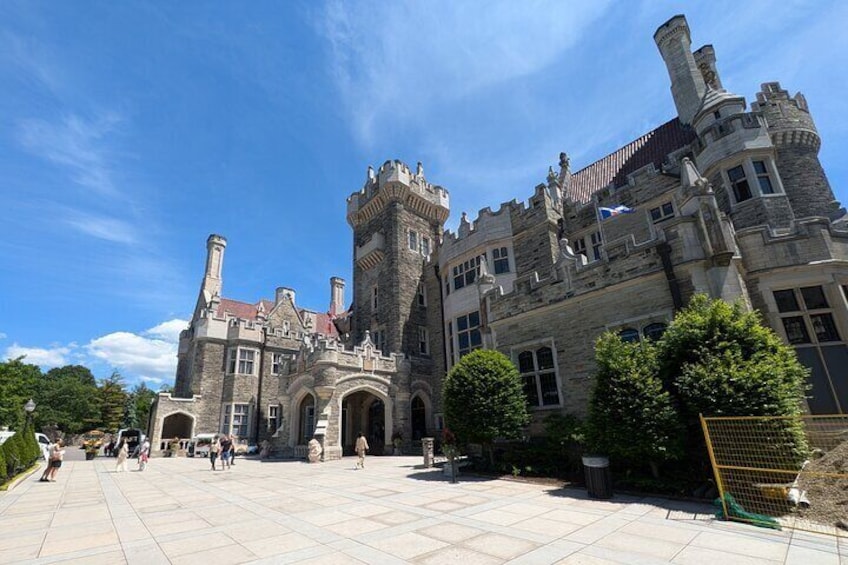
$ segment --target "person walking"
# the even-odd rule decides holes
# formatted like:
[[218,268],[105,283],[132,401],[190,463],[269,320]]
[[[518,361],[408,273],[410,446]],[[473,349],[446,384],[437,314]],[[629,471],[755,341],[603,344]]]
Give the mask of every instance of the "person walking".
[[224,434],[220,442],[220,457],[222,465],[222,470],[226,468],[230,468],[230,464],[229,460],[232,443],[228,435]]
[[219,453],[221,449],[221,445],[220,438],[216,435],[213,440],[212,444],[210,446],[209,457],[211,464],[212,471],[216,470],[216,462]]
[[116,464],[116,472],[128,472],[127,461],[129,456],[129,452],[127,442],[124,440],[122,440],[118,448],[118,452]]
[[235,456],[236,444],[236,440],[234,435],[230,434],[229,438],[231,447],[230,450],[229,463],[231,466],[235,464]]
[[356,466],[357,469],[364,469],[365,455],[369,448],[367,440],[360,430],[355,445],[355,451],[358,456],[358,460]]
[[55,482],[55,476],[58,470],[62,466],[63,458],[65,451],[63,447],[62,439],[58,439],[53,445],[50,450],[48,464],[39,482]]
[[150,444],[149,440],[145,438],[145,441],[141,445],[139,449],[138,463],[139,467],[139,471],[144,471],[148,462],[150,449]]

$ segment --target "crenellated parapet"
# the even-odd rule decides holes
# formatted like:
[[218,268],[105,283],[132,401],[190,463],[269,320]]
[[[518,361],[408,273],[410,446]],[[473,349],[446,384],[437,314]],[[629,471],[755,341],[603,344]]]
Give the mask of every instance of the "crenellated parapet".
[[370,165],[365,183],[361,190],[350,195],[347,201],[347,221],[353,228],[367,222],[379,213],[389,202],[398,201],[411,210],[433,222],[442,223],[448,218],[450,205],[448,191],[440,186],[429,183],[424,176],[423,167],[419,162],[416,172],[412,172],[406,164],[398,160],[387,160],[376,173]]
[[805,98],[800,92],[791,97],[787,90],[783,89],[778,81],[761,84],[761,91],[756,95],[757,99],[752,105],[752,109],[762,113],[767,123],[773,142],[775,146],[795,144],[814,146],[817,150],[821,142],[819,135]]

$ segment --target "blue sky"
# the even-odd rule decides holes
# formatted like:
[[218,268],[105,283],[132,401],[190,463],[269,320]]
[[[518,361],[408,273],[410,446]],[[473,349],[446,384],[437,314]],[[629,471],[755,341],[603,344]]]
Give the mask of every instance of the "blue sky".
[[666,69],[651,38],[656,28],[676,13],[687,14],[695,48],[713,43],[724,87],[752,101],[762,82],[779,80],[788,91],[805,93],[824,142],[820,156],[838,199],[846,201],[848,86],[848,4],[841,2],[479,2],[51,2],[0,2],[0,190],[4,211],[0,235],[0,358],[22,356],[45,367],[82,362],[102,377],[118,368],[131,384],[144,380],[154,387],[173,380],[176,336],[191,314],[203,274],[206,236],[212,232],[227,236],[223,295],[252,303],[283,285],[296,288],[299,305],[325,311],[328,306],[330,276],[351,277],[351,236],[345,220],[345,197],[361,187],[368,167],[392,158],[424,163],[427,178],[451,191],[453,227],[464,210],[473,218],[481,208],[528,197],[565,150],[577,170],[674,116]]

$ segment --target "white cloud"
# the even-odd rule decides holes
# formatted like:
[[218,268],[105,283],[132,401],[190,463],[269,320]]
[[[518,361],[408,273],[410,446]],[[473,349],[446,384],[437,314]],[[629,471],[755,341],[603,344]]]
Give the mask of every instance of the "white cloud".
[[142,333],[141,335],[124,331],[114,332],[92,340],[84,347],[89,354],[102,362],[128,374],[127,376],[139,375],[139,379],[157,383],[174,377],[177,361],[177,344],[179,331],[185,328],[189,322],[182,320],[174,319],[162,323]]
[[526,76],[546,68],[578,41],[587,25],[606,10],[606,2],[567,3],[557,2],[536,2],[534,6],[512,2],[490,3],[482,10],[478,4],[447,2],[414,3],[410,2],[348,3],[334,2],[326,5],[316,20],[316,27],[330,44],[332,76],[348,106],[347,110],[357,136],[366,144],[371,144],[375,132],[389,122],[402,122],[446,100],[454,100],[502,82]]
[[173,319],[162,323],[144,332],[144,334],[154,338],[163,340],[172,343],[178,343],[180,332],[187,328],[189,323],[188,321],[180,319]]
[[4,339],[7,338],[7,334],[6,333],[0,332],[0,339]]
[[109,164],[109,152],[103,141],[105,136],[115,130],[122,120],[116,113],[104,112],[95,119],[90,121],[73,114],[66,117],[58,123],[53,123],[40,119],[24,120],[19,127],[19,139],[23,147],[32,153],[69,171],[74,182],[102,194],[112,195],[116,193]]
[[66,346],[57,346],[48,348],[28,347],[19,346],[16,342],[6,349],[5,357],[8,359],[14,359],[23,356],[26,363],[38,365],[45,368],[51,368],[63,366],[68,364],[68,355],[72,352],[72,347]]
[[138,379],[146,383],[151,383],[157,385],[159,385],[166,381],[164,380],[166,379],[161,378],[145,376],[142,376]]
[[118,243],[131,244],[135,242],[137,238],[135,229],[126,222],[112,218],[105,217],[79,212],[74,212],[64,221],[69,225],[86,234],[97,238]]

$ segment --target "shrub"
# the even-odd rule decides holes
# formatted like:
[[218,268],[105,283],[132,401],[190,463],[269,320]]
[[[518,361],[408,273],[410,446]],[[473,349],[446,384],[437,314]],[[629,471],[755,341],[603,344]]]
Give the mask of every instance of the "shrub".
[[510,439],[520,437],[523,427],[529,423],[529,417],[521,379],[517,369],[505,355],[497,351],[478,349],[465,356],[456,364],[445,378],[443,391],[446,422],[457,436],[460,442],[482,444],[492,462],[491,442],[496,438]]
[[596,360],[598,367],[596,381],[591,400],[588,427],[588,444],[592,450],[614,457],[636,466],[649,465],[654,476],[658,476],[660,464],[680,457],[682,444],[681,427],[670,397],[658,376],[656,348],[652,343],[624,343],[617,334],[607,332],[596,341]]

